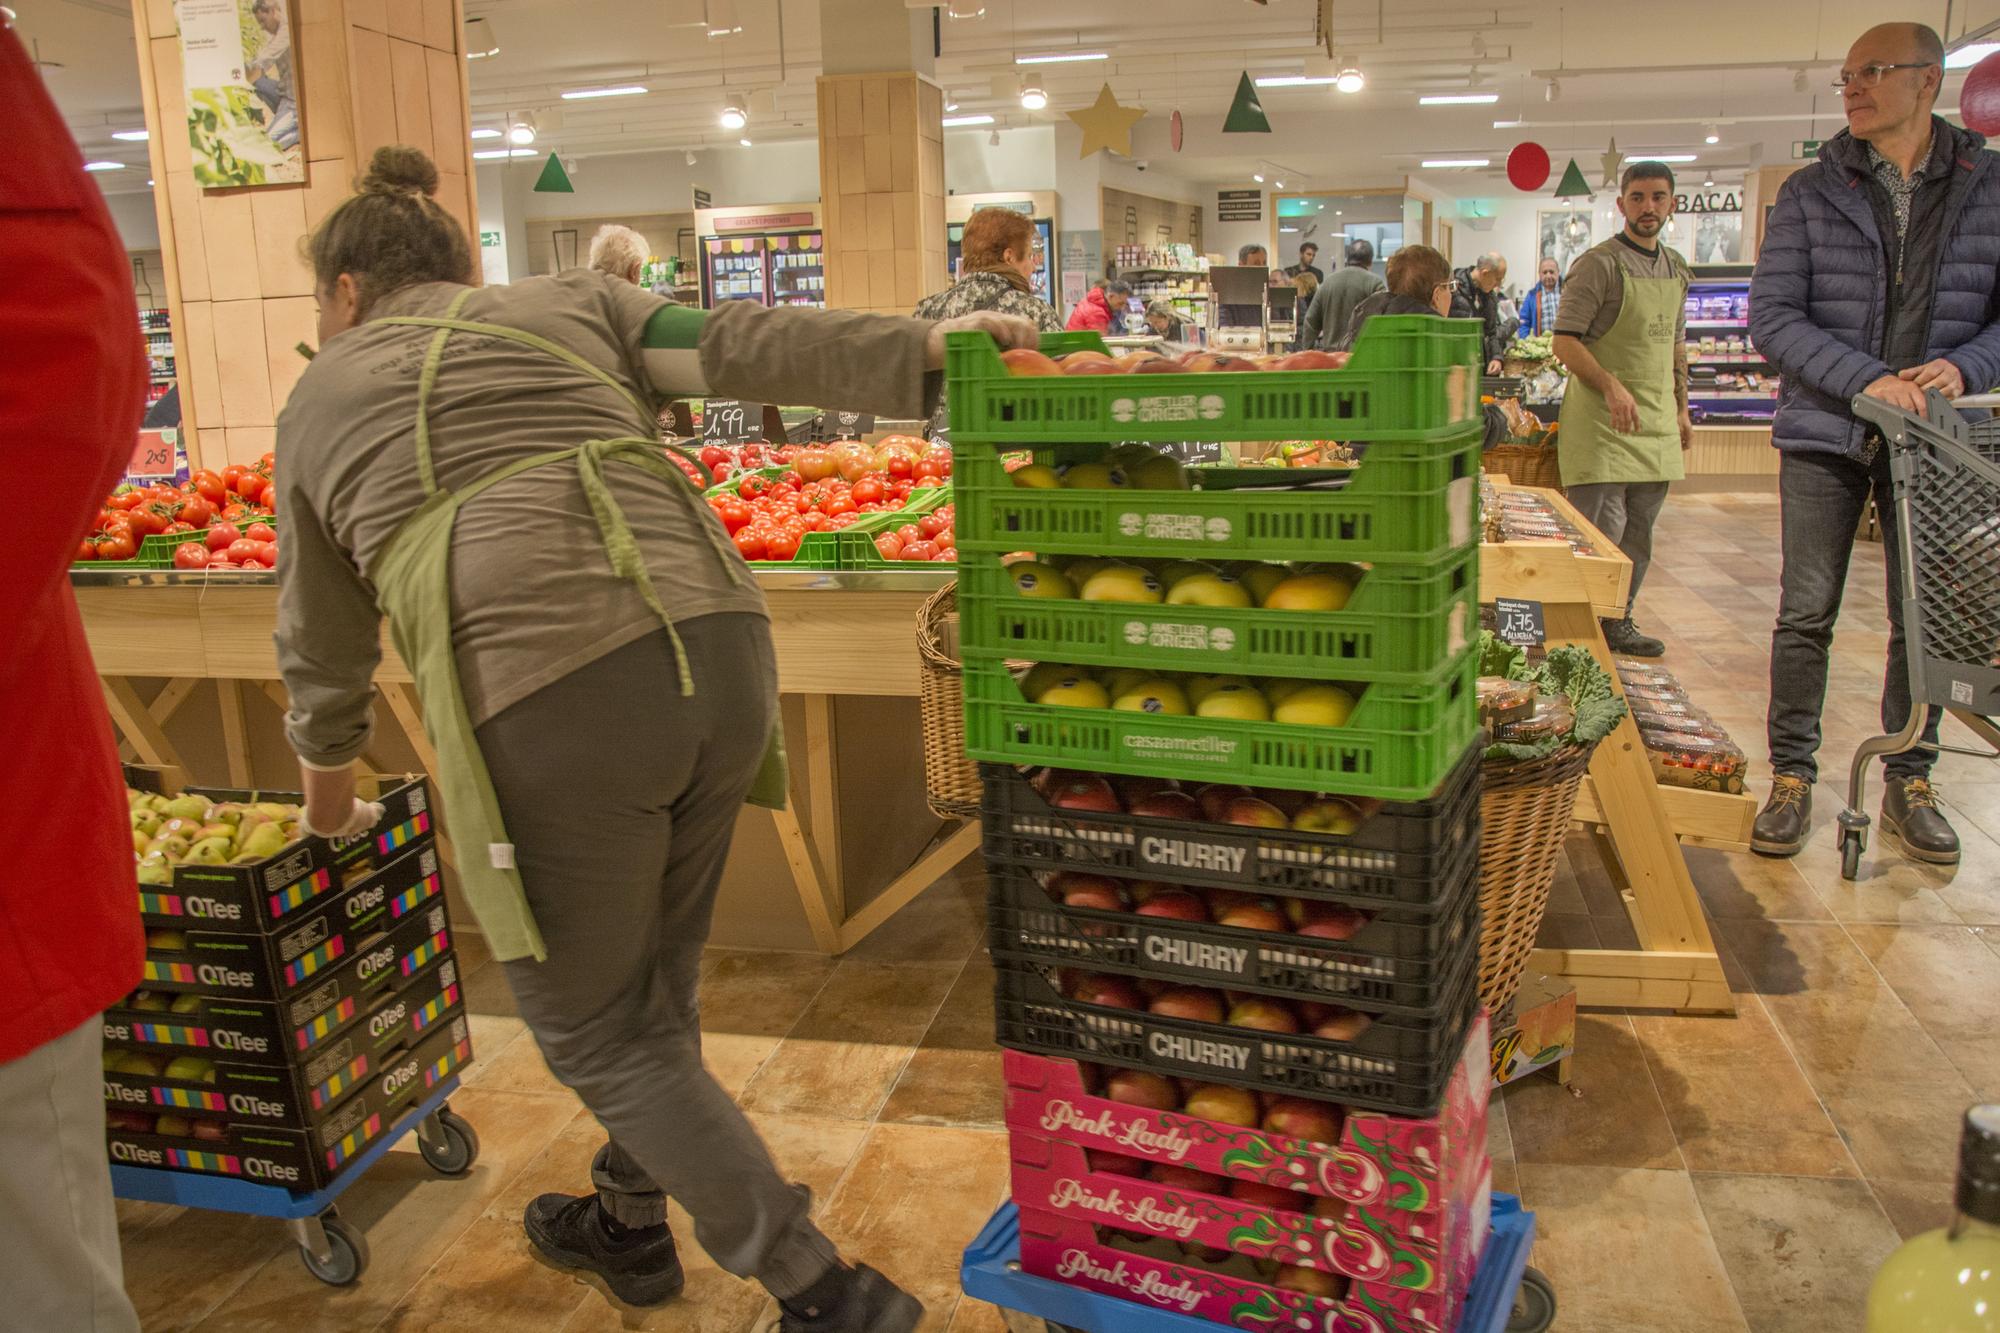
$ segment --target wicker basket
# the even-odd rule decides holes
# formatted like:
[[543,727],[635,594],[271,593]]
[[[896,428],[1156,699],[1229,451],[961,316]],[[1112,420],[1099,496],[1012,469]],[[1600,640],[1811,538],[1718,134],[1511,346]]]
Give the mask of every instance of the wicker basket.
[[1558,857],[1569,828],[1580,787],[1595,745],[1567,747],[1544,759],[1524,762],[1489,760],[1482,767],[1482,841],[1480,857],[1480,999],[1498,1025],[1509,1010],[1536,940],[1554,879]]
[[943,818],[975,818],[980,808],[982,789],[977,763],[966,755],[961,663],[946,648],[956,640],[948,631],[957,618],[955,580],[927,599],[918,612],[917,637],[920,659],[920,706],[927,800],[933,811]]
[[1502,443],[1482,453],[1482,469],[1487,473],[1503,475],[1516,485],[1560,490],[1561,484],[1558,450],[1553,446]]

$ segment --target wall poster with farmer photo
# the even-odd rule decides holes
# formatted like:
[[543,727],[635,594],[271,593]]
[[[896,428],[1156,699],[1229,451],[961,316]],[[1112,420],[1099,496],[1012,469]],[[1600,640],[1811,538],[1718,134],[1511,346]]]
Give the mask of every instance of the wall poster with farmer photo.
[[176,0],[193,171],[198,185],[213,188],[303,183],[306,178],[306,163],[295,76],[290,0]]

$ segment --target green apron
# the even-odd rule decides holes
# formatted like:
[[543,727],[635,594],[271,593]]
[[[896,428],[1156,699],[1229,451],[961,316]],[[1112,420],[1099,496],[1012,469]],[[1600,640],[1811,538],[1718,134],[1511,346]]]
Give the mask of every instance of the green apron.
[[1557,451],[1564,485],[1612,482],[1651,482],[1680,480],[1685,474],[1678,426],[1679,406],[1674,387],[1676,336],[1687,290],[1680,277],[1656,278],[1633,275],[1619,259],[1624,297],[1618,317],[1603,337],[1588,346],[1597,361],[1629,391],[1637,404],[1640,432],[1628,435],[1614,430],[1605,398],[1572,375],[1563,400]]
[[[426,501],[398,529],[369,571],[398,652],[412,673],[423,706],[425,731],[438,757],[435,773],[446,824],[457,849],[457,876],[495,958],[547,958],[546,948],[527,902],[484,759],[466,710],[451,638],[450,549],[453,526],[461,506],[493,484],[536,468],[574,464],[598,527],[602,547],[616,575],[633,583],[670,635],[683,697],[695,693],[685,651],[652,582],[633,534],[605,476],[605,464],[616,459],[667,480],[687,504],[737,582],[754,587],[752,576],[705,510],[689,478],[665,458],[651,411],[616,378],[566,348],[524,330],[456,318],[471,290],[456,297],[443,318],[386,316],[372,323],[435,328],[419,380],[415,450]],[[439,486],[431,456],[429,408],[447,342],[455,331],[511,339],[555,356],[619,392],[633,404],[640,433],[537,454],[504,466],[455,491]],[[788,787],[781,729],[775,724],[750,802],[782,809]]]

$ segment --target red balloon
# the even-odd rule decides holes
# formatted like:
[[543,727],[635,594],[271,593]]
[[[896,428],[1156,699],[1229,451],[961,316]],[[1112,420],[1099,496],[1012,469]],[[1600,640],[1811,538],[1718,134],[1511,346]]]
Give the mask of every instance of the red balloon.
[[1981,59],[1968,73],[1960,95],[1960,115],[1966,127],[1983,134],[2000,133],[2000,52],[1994,52]]
[[1507,174],[1511,184],[1521,191],[1534,191],[1546,184],[1551,174],[1551,161],[1547,150],[1537,143],[1531,141],[1518,144],[1510,153],[1507,160]]

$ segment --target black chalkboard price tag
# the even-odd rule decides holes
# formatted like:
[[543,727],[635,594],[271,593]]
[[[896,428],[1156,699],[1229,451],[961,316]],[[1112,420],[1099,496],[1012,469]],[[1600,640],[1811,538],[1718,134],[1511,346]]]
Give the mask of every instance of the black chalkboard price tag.
[[1175,459],[1185,465],[1210,464],[1227,462],[1223,444],[1217,441],[1176,441],[1156,443],[1150,446],[1158,453]]
[[740,400],[708,399],[703,403],[702,437],[705,441],[723,443],[738,443],[764,440],[764,404]]
[[817,420],[816,439],[823,442],[860,439],[875,429],[875,419],[872,414],[860,412],[827,410],[822,413]]
[[1496,598],[1495,606],[1497,620],[1496,637],[1505,642],[1519,646],[1542,645],[1547,641],[1543,604],[1538,601],[1520,599]]

